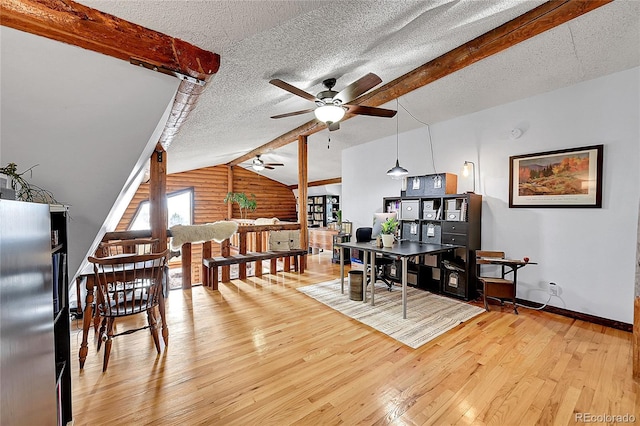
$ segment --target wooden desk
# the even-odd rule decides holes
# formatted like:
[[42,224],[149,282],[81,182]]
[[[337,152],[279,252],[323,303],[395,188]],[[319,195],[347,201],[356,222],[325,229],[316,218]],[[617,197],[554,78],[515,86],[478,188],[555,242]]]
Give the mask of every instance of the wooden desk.
[[[412,257],[427,254],[437,254],[453,250],[463,246],[453,245],[433,244],[410,241],[395,242],[392,247],[377,247],[374,240],[371,242],[347,242],[337,243],[336,246],[340,247],[340,261],[341,291],[344,295],[344,250],[349,249],[362,250],[364,254],[363,264],[365,275],[368,267],[368,258],[370,258],[371,264],[371,272],[375,270],[375,253],[380,253],[384,255],[400,258],[402,263],[402,293],[403,319],[406,319],[407,278],[408,259]],[[371,305],[374,305],[375,279],[372,279],[371,292]],[[366,302],[366,279],[363,279],[363,302]],[[375,271],[371,274],[375,277]]]
[[326,228],[309,228],[309,247],[321,249],[329,251],[333,250],[333,237],[339,234],[339,230],[337,230]]
[[[485,282],[483,293],[483,297],[486,311],[488,308],[486,298],[498,299],[503,304],[503,299],[512,299],[514,307],[514,311],[517,315],[516,293],[517,295],[517,270],[529,264],[538,264],[535,262],[531,262],[518,259],[509,259],[494,257],[478,257],[477,260],[478,264],[490,264],[502,266],[502,280],[504,280],[504,276],[509,273],[514,273],[512,278],[513,284],[511,285],[506,285],[498,281],[492,284],[496,288],[491,291],[489,291]],[[490,277],[483,277],[478,274],[478,280],[481,281],[484,279],[490,280],[496,278]],[[509,268],[510,270],[506,272],[504,268]]]

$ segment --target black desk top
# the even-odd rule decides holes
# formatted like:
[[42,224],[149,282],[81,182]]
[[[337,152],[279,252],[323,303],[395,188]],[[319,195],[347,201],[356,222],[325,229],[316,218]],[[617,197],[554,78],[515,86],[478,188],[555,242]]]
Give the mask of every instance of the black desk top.
[[346,242],[336,243],[336,246],[353,249],[365,250],[388,255],[405,257],[410,256],[415,256],[425,254],[434,254],[449,251],[456,248],[463,247],[458,245],[437,244],[414,242],[416,241],[407,241],[395,242],[392,247],[377,247],[375,240],[368,242]]

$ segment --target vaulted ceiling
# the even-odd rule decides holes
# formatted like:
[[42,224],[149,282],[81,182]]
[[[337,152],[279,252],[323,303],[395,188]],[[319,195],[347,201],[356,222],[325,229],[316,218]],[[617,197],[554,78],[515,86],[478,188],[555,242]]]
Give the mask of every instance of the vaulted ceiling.
[[[311,103],[269,84],[269,79],[278,78],[312,94],[323,90],[321,83],[327,77],[338,78],[337,90],[370,72],[377,74],[385,84],[544,3],[539,0],[516,1],[512,0],[481,1],[451,0],[423,1],[230,1],[80,0],[82,4],[186,41],[203,49],[220,54],[220,68],[201,95],[197,105],[168,148],[170,173],[230,162],[313,119],[313,113],[275,120],[269,116],[312,107]],[[399,101],[402,106],[397,119],[401,131],[441,121],[635,66],[640,63],[639,31],[640,2],[617,0],[402,96]],[[342,123],[340,130],[330,133],[325,129],[309,137],[309,182],[341,176],[341,149],[396,133],[396,119],[357,116]],[[296,143],[263,154],[263,160],[285,163],[283,167],[261,173],[287,184],[297,184]],[[380,106],[395,109],[397,104],[393,101]]]

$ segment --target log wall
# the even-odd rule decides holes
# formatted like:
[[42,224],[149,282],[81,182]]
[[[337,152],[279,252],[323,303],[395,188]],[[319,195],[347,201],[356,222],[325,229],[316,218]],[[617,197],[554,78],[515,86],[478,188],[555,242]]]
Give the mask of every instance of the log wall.
[[[204,224],[227,219],[227,206],[223,201],[227,193],[227,167],[222,165],[167,175],[166,183],[167,193],[171,193],[190,188],[194,189],[193,224]],[[233,167],[233,184],[234,192],[244,192],[248,195],[255,194],[257,202],[257,207],[256,211],[248,213],[247,218],[253,219],[262,217],[267,218],[276,217],[282,220],[297,222],[296,200],[292,190],[285,185],[248,170],[238,167]],[[133,218],[141,201],[149,200],[149,183],[141,184],[118,224],[116,231],[126,231]],[[194,244],[192,254],[192,282],[202,282],[201,272],[202,266],[202,244]],[[234,203],[233,210],[233,218],[240,218],[239,208]],[[219,245],[214,244],[214,253],[219,252]]]

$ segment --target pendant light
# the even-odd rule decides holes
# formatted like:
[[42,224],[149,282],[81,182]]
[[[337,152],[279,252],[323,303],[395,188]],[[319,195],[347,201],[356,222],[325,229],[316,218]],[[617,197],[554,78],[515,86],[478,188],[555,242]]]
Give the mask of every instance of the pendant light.
[[[396,162],[394,167],[387,171],[387,175],[395,179],[399,179],[404,176],[405,176],[409,173],[408,170],[400,166],[399,161],[399,114],[397,114],[396,117]],[[398,104],[398,99],[396,99],[396,109],[399,113]]]

